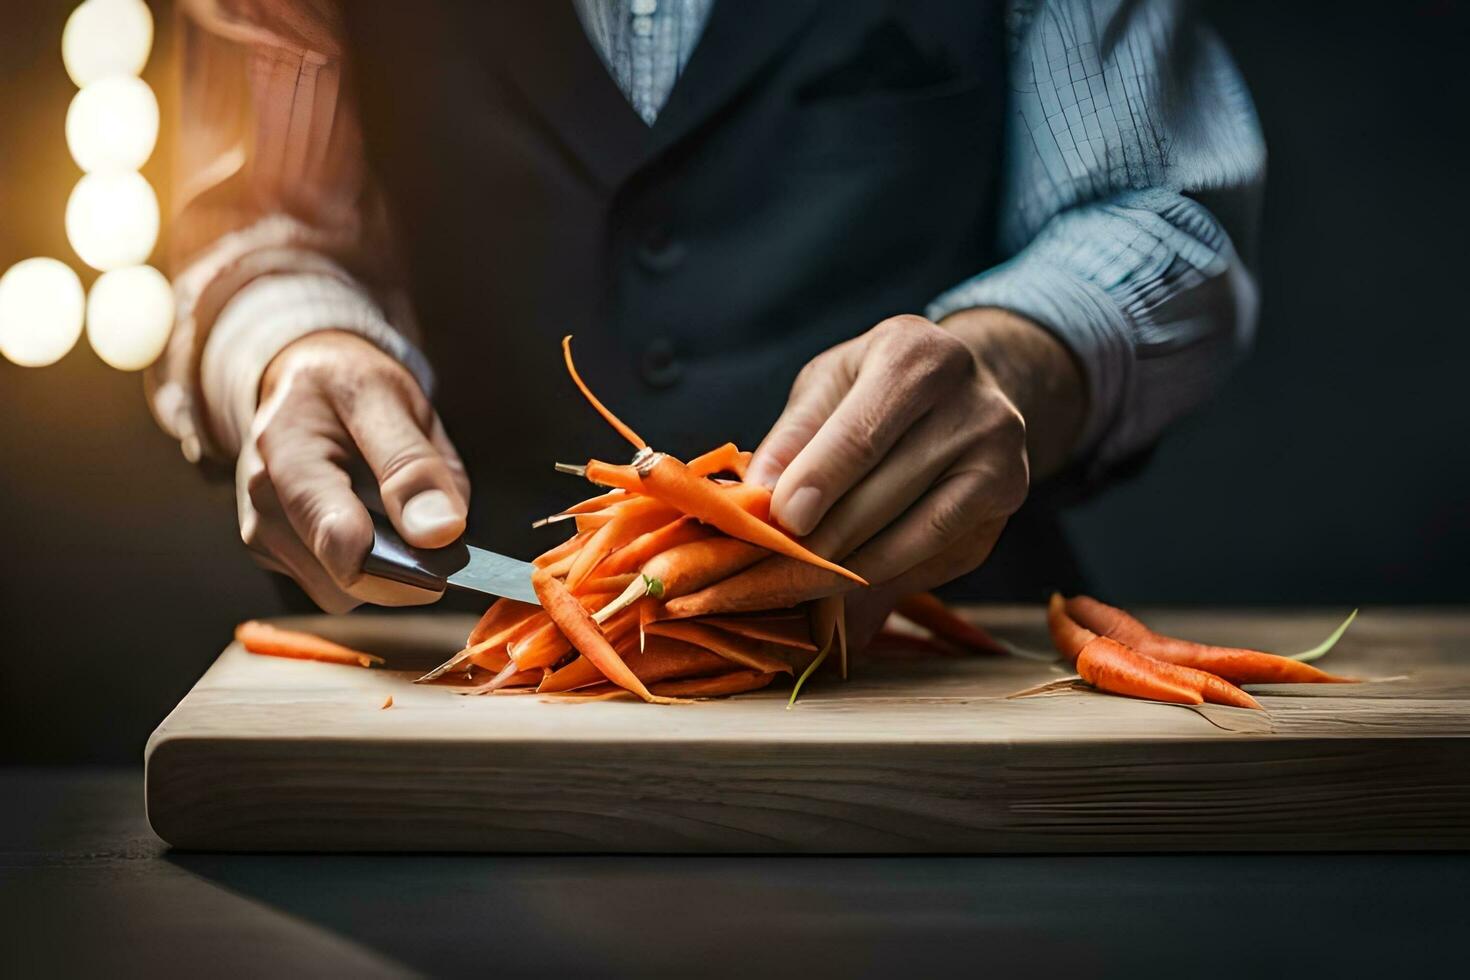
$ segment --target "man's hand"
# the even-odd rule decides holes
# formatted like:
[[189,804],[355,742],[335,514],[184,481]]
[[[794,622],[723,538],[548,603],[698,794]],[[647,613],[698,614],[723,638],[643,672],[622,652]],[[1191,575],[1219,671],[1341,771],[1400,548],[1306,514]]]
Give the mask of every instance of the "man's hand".
[[875,629],[894,599],[947,582],[982,564],[1007,521],[1026,498],[1033,462],[1052,470],[1064,461],[1076,439],[1082,415],[1082,380],[1068,352],[1042,327],[1005,311],[982,309],[956,314],[941,326],[916,316],[894,316],[865,334],[819,355],[799,373],[785,410],[755,454],[746,480],[773,487],[772,518],[821,554],[839,559],[875,585],[865,604],[874,611],[853,629],[860,636]]
[[407,542],[420,547],[440,547],[452,542],[464,532],[470,488],[467,475],[439,420],[411,373],[387,355],[356,335],[334,331],[310,335],[286,347],[269,365],[262,380],[261,402],[237,465],[237,498],[242,538],[263,566],[291,575],[326,612],[345,612],[363,601],[383,605],[421,604],[437,599],[440,595],[361,575],[361,566],[374,538],[370,515],[353,489],[352,474],[371,475],[388,517]]

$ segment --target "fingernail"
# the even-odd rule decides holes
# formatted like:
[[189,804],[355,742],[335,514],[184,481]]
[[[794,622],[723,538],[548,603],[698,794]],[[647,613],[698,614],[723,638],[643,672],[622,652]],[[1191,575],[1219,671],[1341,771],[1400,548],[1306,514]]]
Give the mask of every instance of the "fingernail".
[[821,497],[820,491],[816,487],[804,486],[793,492],[782,509],[781,522],[787,530],[799,537],[809,534],[814,528],[818,520]]
[[463,523],[463,515],[446,492],[436,489],[422,492],[408,501],[404,506],[401,517],[405,534],[415,537],[434,537],[451,528],[458,529]]

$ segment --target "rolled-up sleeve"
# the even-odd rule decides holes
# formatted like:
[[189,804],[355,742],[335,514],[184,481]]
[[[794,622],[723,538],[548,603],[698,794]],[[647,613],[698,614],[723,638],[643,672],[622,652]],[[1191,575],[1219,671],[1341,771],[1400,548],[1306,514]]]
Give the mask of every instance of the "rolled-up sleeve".
[[255,409],[258,387],[267,365],[284,346],[312,332],[331,329],[358,333],[405,364],[427,390],[433,385],[429,366],[415,345],[416,329],[397,268],[384,206],[366,171],[360,127],[347,80],[339,8],[335,0],[180,0],[178,11],[182,82],[171,251],[177,313],[169,345],[147,377],[152,410],[162,426],[180,440],[187,457],[236,455]]
[[1007,260],[942,294],[926,312],[935,321],[966,307],[1000,307],[1022,314],[1054,332],[1075,354],[1089,387],[1088,414],[1077,454],[1094,474],[1150,445],[1170,422],[1215,391],[1252,342],[1257,304],[1255,283],[1242,257],[1252,234],[1265,168],[1265,149],[1247,89],[1220,42],[1176,0],[1100,3],[1054,0],[1017,14],[1000,247]]

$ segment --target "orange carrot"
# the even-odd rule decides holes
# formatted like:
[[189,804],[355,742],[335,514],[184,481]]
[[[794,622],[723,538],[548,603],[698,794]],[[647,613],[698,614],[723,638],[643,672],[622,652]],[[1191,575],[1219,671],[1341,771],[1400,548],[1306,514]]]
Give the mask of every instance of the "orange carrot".
[[643,534],[661,527],[679,518],[679,514],[671,508],[652,498],[638,497],[621,506],[614,518],[594,533],[582,547],[566,576],[566,585],[575,591],[590,572],[611,552]]
[[1156,669],[1158,663],[1109,638],[1095,636],[1081,648],[1075,658],[1079,674],[1087,682],[1100,690],[1122,695],[1181,704],[1200,704],[1205,699],[1199,692],[1183,684],[1161,676]]
[[731,536],[841,575],[863,586],[868,584],[862,577],[814,553],[775,527],[756,518],[708,480],[691,476],[683,463],[666,454],[656,453],[638,467],[645,492],[682,512],[714,526]]
[[553,565],[568,555],[574,556],[591,536],[591,532],[582,532],[575,535],[537,557],[532,563],[538,567],[545,568]]
[[477,623],[466,640],[466,647],[474,646],[493,634],[522,621],[540,612],[539,606],[506,598],[500,598],[495,601]]
[[707,625],[685,621],[664,621],[651,624],[645,629],[649,637],[664,636],[683,641],[711,651],[738,665],[763,672],[781,672],[792,673],[792,668],[788,663],[765,652],[761,642]]
[[355,650],[306,632],[281,628],[268,623],[253,620],[237,625],[234,638],[248,651],[254,654],[366,667],[385,662],[381,657]]
[[[589,481],[599,486],[618,488],[630,493],[643,493],[642,480],[635,467],[630,464],[613,464],[591,459],[584,467],[580,468],[580,473]],[[572,468],[572,472],[577,472],[577,468]]]
[[703,618],[697,622],[718,628],[727,632],[763,641],[807,651],[816,651],[817,647],[811,638],[809,618],[796,616],[776,617],[765,616],[753,617],[728,616]]
[[591,391],[577,372],[571,353],[571,334],[563,338],[562,345],[566,367],[576,386],[594,408],[615,430],[637,448],[641,449],[647,446],[646,442],[609,410],[603,404]]
[[1007,652],[987,631],[959,617],[936,596],[928,592],[912,595],[900,600],[894,609],[899,615],[913,623],[926,629],[937,637],[978,652],[1002,654]]
[[[721,673],[729,671],[729,661],[710,651],[666,637],[651,638],[647,649],[631,651],[622,657],[628,667],[646,684],[668,679]],[[538,688],[540,693],[557,693],[604,682],[604,675],[585,657],[579,657],[567,665],[548,675]]]
[[734,538],[717,536],[684,543],[654,556],[642,565],[639,577],[626,587],[625,591],[600,611],[595,618],[602,621],[646,595],[664,599],[674,598],[698,590],[711,583],[725,578],[754,563],[767,553],[763,548]]
[[670,618],[686,618],[709,615],[760,611],[791,606],[802,600],[835,594],[851,588],[851,584],[841,577],[823,569],[779,555],[773,555],[724,580],[665,604],[665,617]]
[[598,568],[598,575],[616,575],[637,571],[657,554],[686,543],[710,537],[715,531],[689,518],[681,518],[662,527],[644,534],[618,549],[608,556]]
[[607,593],[618,594],[625,590],[639,575],[635,572],[622,573],[609,575],[601,573],[606,569],[600,569],[595,577],[590,577],[582,583],[581,589],[591,593],[603,594]]
[[631,691],[647,702],[665,703],[669,700],[652,693],[625,664],[599,626],[584,607],[562,582],[538,569],[532,576],[532,585],[543,607],[573,647],[593,662],[608,679],[619,686]]
[[1156,659],[1212,673],[1236,684],[1349,682],[1353,680],[1328,673],[1308,664],[1262,651],[1202,644],[1158,634],[1125,611],[1086,596],[1077,596],[1066,600],[1066,611],[1075,620],[1100,635],[1108,636]]
[[702,477],[728,472],[743,479],[752,454],[738,450],[734,443],[727,443],[691,460],[688,465],[691,474]]
[[717,697],[746,692],[767,687],[777,674],[754,671],[736,671],[713,677],[665,681],[652,686],[656,694],[671,697]]
[[1054,647],[1069,660],[1075,662],[1085,645],[1097,636],[1093,632],[1082,627],[1066,613],[1065,599],[1058,593],[1053,593],[1050,598],[1047,611],[1047,624]]

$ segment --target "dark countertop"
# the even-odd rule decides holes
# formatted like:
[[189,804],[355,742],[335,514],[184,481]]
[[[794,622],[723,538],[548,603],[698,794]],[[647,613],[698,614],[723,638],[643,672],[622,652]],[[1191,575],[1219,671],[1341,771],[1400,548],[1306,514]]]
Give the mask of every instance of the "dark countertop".
[[1420,975],[1458,967],[1457,944],[1470,904],[1470,854],[878,857],[310,856],[171,853],[146,826],[139,770],[0,769],[0,961],[7,975],[163,975],[204,972],[214,975],[558,974],[883,976],[953,974],[1134,977],[1156,973],[1241,977],[1309,969],[1310,976]]

